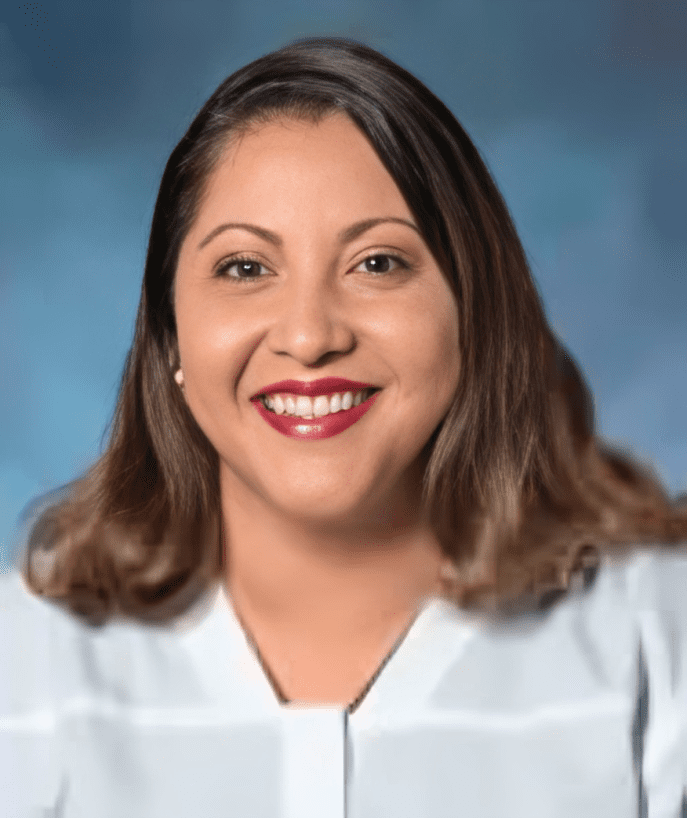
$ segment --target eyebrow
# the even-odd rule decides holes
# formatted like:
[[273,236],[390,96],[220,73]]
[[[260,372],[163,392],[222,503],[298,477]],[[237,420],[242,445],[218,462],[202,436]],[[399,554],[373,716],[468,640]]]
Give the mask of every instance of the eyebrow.
[[[215,228],[198,244],[197,251],[202,249],[220,234],[228,230],[238,229],[250,232],[277,247],[283,246],[283,240],[278,234],[264,228],[248,223],[225,223]],[[338,235],[338,240],[341,245],[349,243],[367,231],[378,225],[386,223],[398,223],[409,227],[420,235],[418,227],[410,221],[395,217],[383,217],[381,218],[373,218],[360,221],[340,231]]]

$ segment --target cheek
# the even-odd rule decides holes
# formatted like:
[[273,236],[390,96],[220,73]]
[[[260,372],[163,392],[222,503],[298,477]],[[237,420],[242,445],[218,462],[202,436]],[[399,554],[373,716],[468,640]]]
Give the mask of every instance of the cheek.
[[235,348],[239,345],[242,334],[235,315],[228,309],[217,309],[215,305],[204,303],[191,303],[181,300],[178,306],[177,317],[177,332],[180,356],[186,373],[192,379],[195,372],[222,367],[226,370],[230,367]]
[[417,378],[417,382],[425,392],[429,389],[434,398],[442,400],[453,394],[458,380],[460,365],[457,308],[451,294],[442,292],[435,298],[427,298],[415,303],[412,322],[407,323],[402,341],[398,344],[407,361],[409,369]]

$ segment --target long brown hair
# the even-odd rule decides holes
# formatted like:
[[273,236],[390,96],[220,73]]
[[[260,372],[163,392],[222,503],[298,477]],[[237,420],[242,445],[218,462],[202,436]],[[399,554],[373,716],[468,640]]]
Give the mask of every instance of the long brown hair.
[[600,548],[645,542],[675,542],[687,537],[687,509],[673,505],[655,477],[625,454],[610,451],[594,435],[591,398],[578,369],[549,328],[520,243],[505,204],[477,150],[453,115],[419,80],[381,54],[359,43],[336,38],[301,41],[254,61],[223,81],[201,110],[167,161],[154,211],[134,339],[126,361],[107,449],[93,467],[41,512],[31,530],[22,570],[30,588],[97,622],[115,614],[162,622],[180,612],[221,575],[219,476],[218,456],[190,414],[172,377],[178,363],[173,291],[178,252],[195,216],[208,177],[227,144],[244,130],[279,116],[318,119],[332,112],[345,112],[365,134],[400,189],[451,286],[458,306],[461,379],[452,407],[427,444],[423,496],[443,549],[455,567],[455,578],[447,577],[446,594],[460,604],[500,606],[556,587],[565,588],[586,554],[598,554]]

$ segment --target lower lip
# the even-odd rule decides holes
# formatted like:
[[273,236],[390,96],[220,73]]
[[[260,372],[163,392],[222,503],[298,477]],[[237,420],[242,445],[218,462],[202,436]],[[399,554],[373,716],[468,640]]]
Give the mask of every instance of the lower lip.
[[317,440],[331,437],[344,431],[361,419],[375,402],[380,392],[376,392],[358,406],[319,418],[307,419],[291,416],[279,415],[266,409],[259,398],[252,401],[257,410],[264,420],[275,430],[288,437],[303,440]]

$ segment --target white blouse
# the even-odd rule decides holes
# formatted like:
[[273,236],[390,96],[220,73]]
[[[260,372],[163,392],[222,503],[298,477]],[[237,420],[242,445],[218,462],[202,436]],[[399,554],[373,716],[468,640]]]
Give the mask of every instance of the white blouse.
[[438,598],[428,598],[358,707],[351,713],[335,707],[281,703],[220,585],[174,626],[162,628],[118,621],[93,630],[67,613],[28,593],[16,572],[0,579],[0,815],[4,818],[383,818],[676,818],[687,815],[687,551],[642,548],[623,558],[606,557],[591,588],[572,591],[545,613],[516,616],[508,625],[491,623]]

